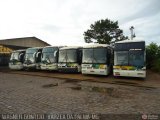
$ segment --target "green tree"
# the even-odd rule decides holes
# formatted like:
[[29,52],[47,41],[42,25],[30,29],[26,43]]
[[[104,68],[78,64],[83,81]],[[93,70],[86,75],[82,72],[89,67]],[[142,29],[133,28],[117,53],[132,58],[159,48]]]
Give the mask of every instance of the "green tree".
[[90,25],[90,29],[89,29],[85,32],[84,33],[84,39],[86,43],[90,43],[93,42],[103,44],[110,44],[111,41],[118,41],[126,39],[128,39],[128,37],[125,37],[123,34],[123,32],[120,28],[119,30],[118,21],[115,22],[108,19],[102,20],[104,19],[97,21],[93,24]]
[[160,72],[160,45],[159,47],[156,43],[152,43],[146,47],[146,58],[147,66],[148,68],[158,72]]

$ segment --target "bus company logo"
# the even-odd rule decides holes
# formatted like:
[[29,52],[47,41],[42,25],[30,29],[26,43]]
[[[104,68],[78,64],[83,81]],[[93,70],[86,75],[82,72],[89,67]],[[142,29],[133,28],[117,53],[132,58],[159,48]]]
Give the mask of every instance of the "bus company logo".
[[147,120],[147,118],[148,118],[146,114],[143,114],[142,116],[142,120]]

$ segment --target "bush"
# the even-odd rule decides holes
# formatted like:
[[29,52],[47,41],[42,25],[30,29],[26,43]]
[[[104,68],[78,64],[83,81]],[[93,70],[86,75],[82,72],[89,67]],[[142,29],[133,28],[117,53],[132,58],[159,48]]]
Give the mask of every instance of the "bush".
[[147,68],[150,69],[154,70],[155,71],[160,72],[160,45],[159,47],[156,43],[152,43],[146,47],[146,60]]
[[160,59],[159,59],[155,60],[155,62],[153,63],[153,67],[151,68],[153,71],[160,72]]

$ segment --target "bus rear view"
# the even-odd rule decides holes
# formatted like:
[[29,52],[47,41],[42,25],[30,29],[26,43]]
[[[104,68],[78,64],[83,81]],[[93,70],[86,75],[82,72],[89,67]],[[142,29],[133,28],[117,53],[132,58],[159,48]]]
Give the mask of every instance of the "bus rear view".
[[136,77],[145,78],[146,76],[145,55],[146,57],[145,50],[145,41],[129,40],[125,40],[123,41],[117,42],[115,43],[114,54],[114,61],[113,72],[114,76],[121,76],[132,77]]

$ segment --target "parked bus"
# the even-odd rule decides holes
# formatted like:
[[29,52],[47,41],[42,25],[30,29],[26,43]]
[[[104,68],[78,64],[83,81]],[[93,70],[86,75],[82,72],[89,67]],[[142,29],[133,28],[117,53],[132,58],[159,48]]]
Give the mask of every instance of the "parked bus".
[[33,47],[35,48],[30,48],[26,49],[25,59],[24,64],[23,64],[25,69],[40,69],[40,65],[41,59],[42,48],[40,47]]
[[104,75],[108,75],[111,71],[111,70],[113,63],[113,50],[111,46],[104,44],[95,44],[91,45],[88,45],[83,47],[82,64],[82,74],[91,74]]
[[25,50],[16,50],[12,52],[11,55],[9,63],[9,68],[15,70],[22,70],[23,68],[24,58],[25,54]]
[[42,50],[42,54],[41,65],[40,64],[41,70],[58,70],[58,57],[59,47],[57,46],[47,46],[46,48],[45,46]]
[[81,72],[81,68],[82,52],[82,48],[80,47],[75,46],[71,47],[64,47],[59,49],[59,53],[58,66],[58,70],[61,72]]
[[145,46],[145,41],[129,40],[123,40],[125,41],[120,41],[115,43],[114,54],[114,61],[113,72],[114,76],[121,76],[132,77],[136,77],[145,78],[146,76],[146,67],[145,63],[146,59]]

